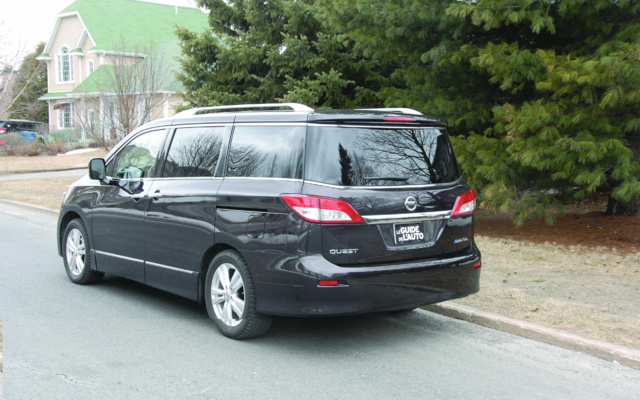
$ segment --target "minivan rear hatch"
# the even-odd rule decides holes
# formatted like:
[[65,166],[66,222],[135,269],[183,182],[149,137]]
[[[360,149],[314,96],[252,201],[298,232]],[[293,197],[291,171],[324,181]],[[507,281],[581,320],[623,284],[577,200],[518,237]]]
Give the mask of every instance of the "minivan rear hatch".
[[[325,258],[338,265],[351,265],[401,262],[429,258],[439,258],[471,248],[473,235],[473,220],[469,208],[474,204],[475,195],[461,178],[449,139],[443,121],[435,118],[397,114],[367,112],[343,114],[330,112],[310,115],[306,147],[305,180],[302,194],[341,201],[348,203],[363,220],[322,221],[322,253]],[[456,205],[460,210],[453,212]]]

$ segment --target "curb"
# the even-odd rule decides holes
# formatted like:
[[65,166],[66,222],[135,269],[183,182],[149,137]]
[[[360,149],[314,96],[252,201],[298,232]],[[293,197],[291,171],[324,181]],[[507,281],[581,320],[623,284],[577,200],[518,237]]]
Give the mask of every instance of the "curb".
[[29,208],[41,211],[57,214],[59,213],[59,210],[56,210],[41,206],[31,204],[22,202],[4,199],[0,199],[0,203],[4,202],[12,205],[21,207],[25,208]]
[[0,171],[3,175],[13,175],[34,174],[39,173],[60,172],[71,171],[87,169],[87,167],[86,166],[82,167],[78,166],[77,167],[65,168],[58,169],[44,170],[33,170],[14,172],[16,171],[10,172],[8,174],[3,171]]
[[449,302],[445,304],[432,305],[421,307],[426,310],[445,316],[462,320],[493,329],[571,350],[581,352],[604,360],[618,363],[636,369],[640,370],[640,350],[630,348],[596,340],[588,339],[563,331],[507,317],[501,315],[483,311],[464,305]]

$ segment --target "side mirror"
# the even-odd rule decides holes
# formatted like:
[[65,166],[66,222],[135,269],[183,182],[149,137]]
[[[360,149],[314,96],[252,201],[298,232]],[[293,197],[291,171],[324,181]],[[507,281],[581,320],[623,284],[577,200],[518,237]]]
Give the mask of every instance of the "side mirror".
[[104,159],[100,158],[90,159],[89,166],[89,175],[90,179],[98,180],[103,181],[106,176],[106,168]]

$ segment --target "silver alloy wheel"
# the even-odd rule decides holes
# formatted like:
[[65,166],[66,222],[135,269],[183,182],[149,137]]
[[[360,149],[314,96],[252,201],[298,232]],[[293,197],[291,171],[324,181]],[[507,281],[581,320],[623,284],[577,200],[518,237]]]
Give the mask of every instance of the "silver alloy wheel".
[[69,270],[74,276],[79,276],[83,272],[85,265],[86,250],[85,245],[84,237],[79,229],[74,228],[68,233],[66,244],[66,258]]
[[245,304],[244,291],[244,283],[241,274],[232,264],[224,263],[219,266],[215,271],[211,284],[211,304],[217,318],[230,327],[235,327],[241,322]]

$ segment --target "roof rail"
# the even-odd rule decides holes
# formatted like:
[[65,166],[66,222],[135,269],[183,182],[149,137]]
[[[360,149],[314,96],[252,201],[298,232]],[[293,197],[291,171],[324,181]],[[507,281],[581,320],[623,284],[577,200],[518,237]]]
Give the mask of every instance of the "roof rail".
[[418,115],[423,115],[422,113],[416,110],[408,108],[368,108],[364,109],[356,109],[359,111],[378,111],[395,112],[399,112],[407,114]]
[[315,110],[305,105],[297,103],[267,103],[265,104],[254,104],[234,105],[216,106],[195,108],[183,111],[175,115],[174,117],[184,117],[186,116],[203,114],[209,111],[222,111],[245,110],[259,110],[267,108],[271,108],[275,109],[282,108],[289,108],[295,112],[311,112]]

